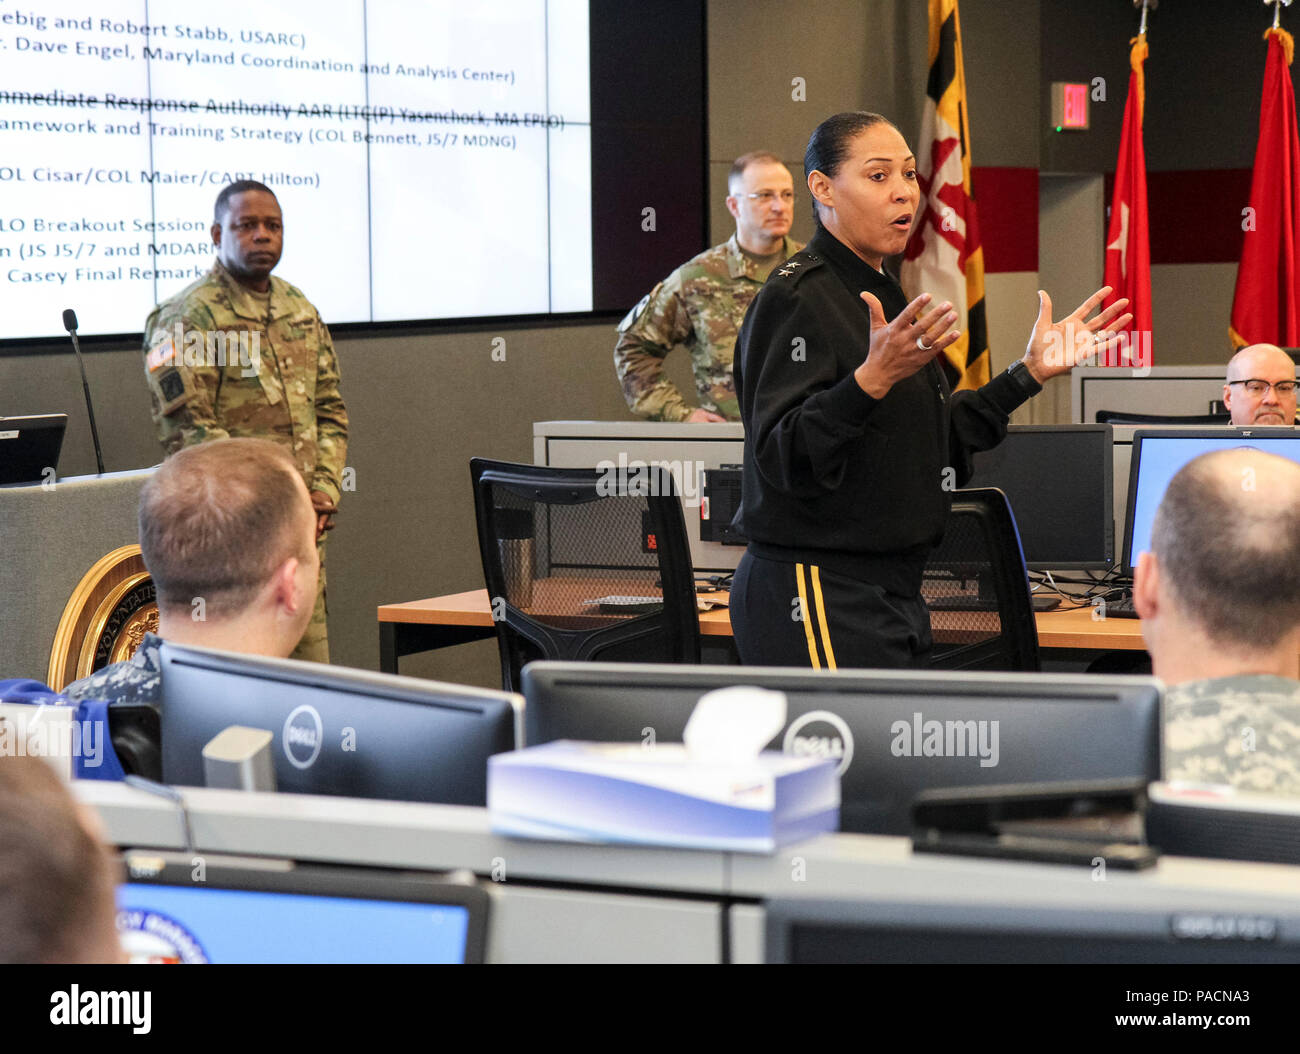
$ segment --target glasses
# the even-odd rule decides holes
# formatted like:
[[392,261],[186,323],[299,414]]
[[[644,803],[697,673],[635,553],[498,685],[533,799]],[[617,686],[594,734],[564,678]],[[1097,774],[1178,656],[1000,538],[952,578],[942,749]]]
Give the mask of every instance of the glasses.
[[1270,384],[1269,382],[1259,379],[1246,379],[1242,380],[1227,381],[1228,385],[1244,385],[1248,393],[1253,396],[1263,396],[1271,389],[1279,396],[1286,396],[1294,393],[1297,384],[1296,380],[1284,380]]
[[778,197],[783,204],[792,204],[795,199],[794,191],[785,191],[777,192],[768,190],[746,193],[741,196],[757,202],[761,205],[771,205]]

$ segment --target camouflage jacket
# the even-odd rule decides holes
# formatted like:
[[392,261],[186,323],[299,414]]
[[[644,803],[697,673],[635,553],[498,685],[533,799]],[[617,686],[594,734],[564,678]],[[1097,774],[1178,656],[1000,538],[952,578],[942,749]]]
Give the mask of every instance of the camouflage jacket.
[[309,490],[319,490],[338,502],[347,447],[348,417],[339,389],[340,375],[331,337],[316,309],[297,288],[272,275],[269,296],[258,294],[239,284],[218,261],[206,276],[156,307],[145,325],[145,369],[152,400],[152,414],[161,442],[168,453],[205,440],[226,437],[259,437],[279,442],[291,451]]
[[1282,795],[1300,795],[1300,681],[1268,675],[1241,675],[1176,685],[1165,690],[1164,763],[1165,779],[1234,786],[1237,790]]
[[157,707],[161,700],[161,667],[159,654],[160,638],[151,633],[147,633],[130,659],[110,665],[67,686],[62,694],[77,703],[85,699],[106,701],[110,703],[147,703]]
[[[690,350],[700,406],[736,421],[740,415],[732,378],[732,364],[737,334],[748,306],[767,277],[741,250],[735,234],[726,242],[693,257],[656,286],[620,323],[614,361],[626,400],[634,413],[654,420],[682,421],[693,411],[674,384],[663,376],[663,360],[673,347],[681,343]],[[804,246],[785,237],[782,260],[788,258]]]

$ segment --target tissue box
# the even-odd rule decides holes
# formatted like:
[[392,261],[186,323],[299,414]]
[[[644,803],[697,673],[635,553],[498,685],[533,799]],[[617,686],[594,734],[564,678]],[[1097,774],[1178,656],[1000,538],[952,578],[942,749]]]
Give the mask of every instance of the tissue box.
[[684,745],[660,744],[653,746],[558,741],[489,758],[487,801],[494,833],[575,842],[645,844],[736,851],[770,852],[783,845],[838,828],[840,789],[835,761],[765,752],[744,761],[704,762],[688,758]]

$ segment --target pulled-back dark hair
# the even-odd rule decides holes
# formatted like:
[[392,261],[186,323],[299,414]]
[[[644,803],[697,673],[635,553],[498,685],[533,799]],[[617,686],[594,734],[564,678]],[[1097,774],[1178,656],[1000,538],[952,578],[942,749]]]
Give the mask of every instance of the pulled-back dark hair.
[[[851,142],[856,136],[880,123],[884,123],[896,128],[891,121],[877,113],[865,111],[845,111],[827,118],[819,124],[810,137],[804,154],[804,167],[805,177],[816,169],[832,179],[841,167],[849,151]],[[818,204],[815,197],[812,202],[814,216],[819,227],[821,222]]]

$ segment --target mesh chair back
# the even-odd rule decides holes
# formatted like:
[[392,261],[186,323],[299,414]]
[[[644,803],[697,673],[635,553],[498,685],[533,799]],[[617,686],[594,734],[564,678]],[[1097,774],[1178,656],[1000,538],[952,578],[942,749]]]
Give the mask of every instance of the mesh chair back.
[[516,692],[522,667],[533,659],[671,662],[699,662],[699,631],[693,576],[683,514],[670,471],[662,468],[627,473],[522,465],[476,458],[471,461],[481,556],[501,653],[503,686]]
[[927,563],[922,592],[930,608],[934,649],[931,663],[935,668],[1038,671],[1040,667],[1037,631],[1019,535],[1009,503],[1001,490],[990,488],[957,491],[943,539]]

